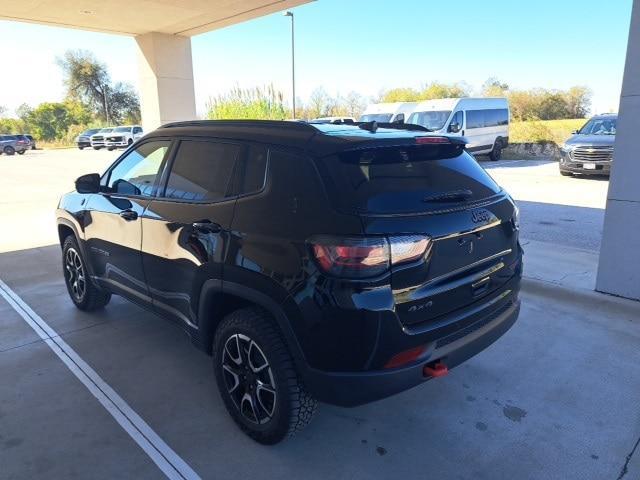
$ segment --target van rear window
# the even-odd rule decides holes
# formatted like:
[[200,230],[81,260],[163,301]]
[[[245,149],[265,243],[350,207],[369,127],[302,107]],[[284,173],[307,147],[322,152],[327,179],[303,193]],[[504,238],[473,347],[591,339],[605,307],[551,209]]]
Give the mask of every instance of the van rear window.
[[[326,181],[328,191],[337,209],[341,211],[374,214],[415,213],[439,210],[453,204],[482,200],[500,192],[500,188],[474,158],[457,145],[382,148],[345,152],[319,160],[318,165]],[[464,198],[456,198],[455,192],[465,192]]]

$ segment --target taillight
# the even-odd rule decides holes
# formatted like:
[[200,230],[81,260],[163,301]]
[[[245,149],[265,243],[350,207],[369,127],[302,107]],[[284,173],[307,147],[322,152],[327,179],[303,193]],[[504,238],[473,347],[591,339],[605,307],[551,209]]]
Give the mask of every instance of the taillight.
[[387,272],[392,265],[400,264],[418,260],[428,254],[431,243],[429,237],[414,235],[382,237],[344,237],[316,236],[309,240],[315,258],[321,270],[331,275],[346,278],[371,278]]

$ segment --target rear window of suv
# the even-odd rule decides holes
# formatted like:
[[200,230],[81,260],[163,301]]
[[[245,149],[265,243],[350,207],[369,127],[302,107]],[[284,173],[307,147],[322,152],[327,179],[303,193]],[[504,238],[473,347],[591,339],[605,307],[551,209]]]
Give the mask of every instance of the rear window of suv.
[[[442,209],[461,202],[472,202],[490,197],[500,192],[500,188],[478,163],[467,153],[457,146],[430,146],[380,148],[340,153],[318,161],[319,167],[327,181],[327,189],[337,208],[342,211],[373,214],[416,213]],[[452,194],[452,192],[465,192],[464,200],[442,201],[433,198]]]

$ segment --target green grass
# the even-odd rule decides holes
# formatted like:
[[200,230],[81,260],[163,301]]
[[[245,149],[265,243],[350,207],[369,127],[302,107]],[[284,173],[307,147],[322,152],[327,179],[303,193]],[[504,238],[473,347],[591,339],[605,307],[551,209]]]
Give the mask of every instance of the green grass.
[[510,143],[545,143],[549,142],[554,143],[559,146],[567,139],[571,136],[571,132],[580,128],[588,119],[564,119],[562,120],[531,121],[511,122],[509,140]]

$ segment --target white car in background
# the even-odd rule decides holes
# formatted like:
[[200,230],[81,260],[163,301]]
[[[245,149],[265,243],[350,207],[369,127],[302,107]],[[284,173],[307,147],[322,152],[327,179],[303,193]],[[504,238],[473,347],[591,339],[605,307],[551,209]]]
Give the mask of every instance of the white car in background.
[[309,123],[326,124],[337,124],[344,123],[351,124],[355,123],[355,119],[352,117],[328,116],[330,117],[321,117],[310,120]]
[[105,135],[113,131],[114,127],[107,127],[101,129],[97,132],[90,136],[90,145],[93,149],[98,150],[105,146]]
[[457,136],[464,136],[468,141],[466,151],[475,154],[487,154],[492,161],[500,160],[502,150],[508,145],[509,137],[509,123],[510,115],[508,102],[506,98],[469,98],[452,98],[429,100],[418,103],[413,112],[408,118],[407,123],[420,125],[434,132]]
[[392,103],[384,103],[370,104],[361,115],[359,119],[360,122],[368,122],[375,121],[379,123],[405,123],[410,114],[412,113],[417,104],[416,102],[396,102]]
[[125,147],[125,148],[131,145],[136,141],[143,136],[143,130],[141,126],[135,125],[137,126],[119,126],[114,128],[110,133],[111,134],[105,136],[105,145],[110,152],[116,148]]

